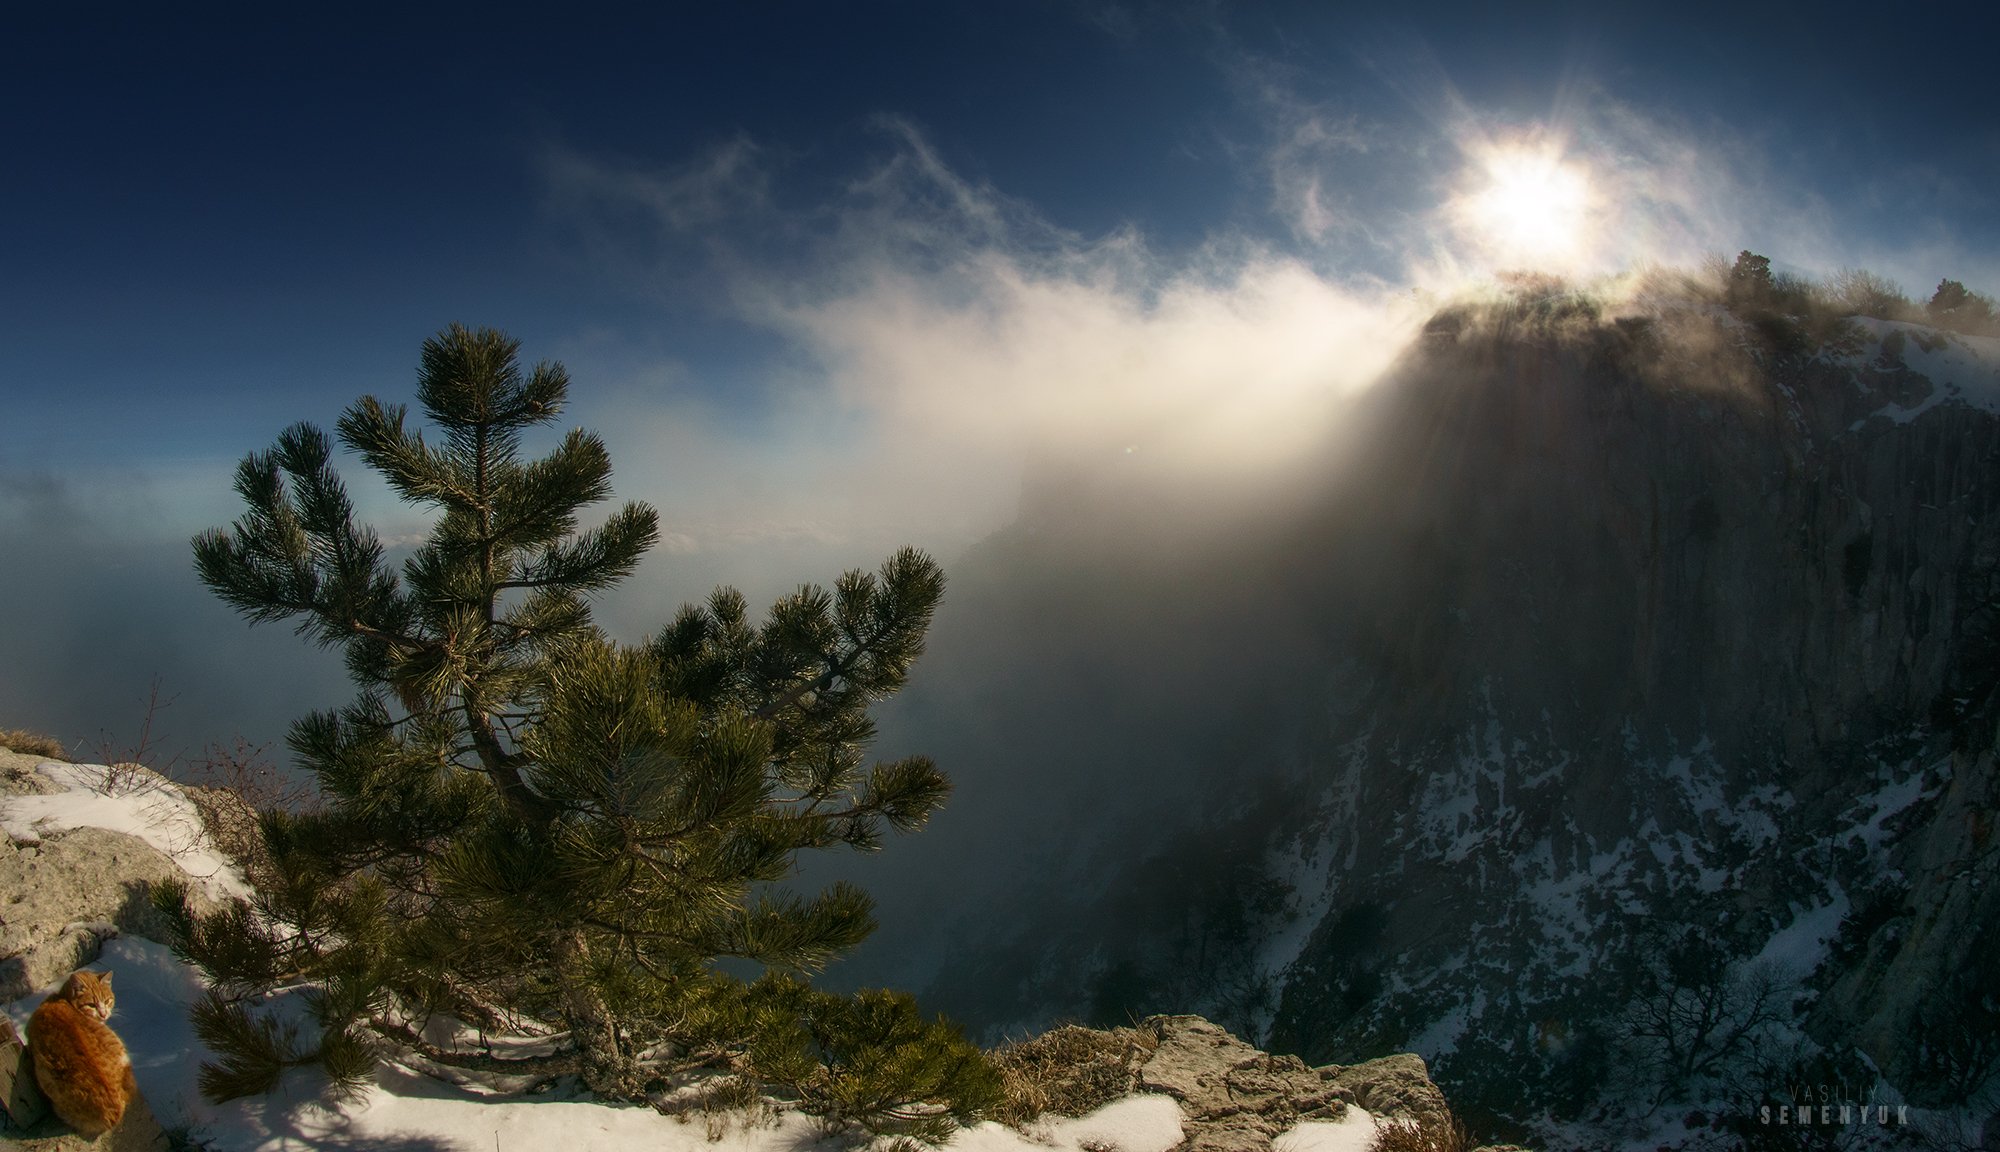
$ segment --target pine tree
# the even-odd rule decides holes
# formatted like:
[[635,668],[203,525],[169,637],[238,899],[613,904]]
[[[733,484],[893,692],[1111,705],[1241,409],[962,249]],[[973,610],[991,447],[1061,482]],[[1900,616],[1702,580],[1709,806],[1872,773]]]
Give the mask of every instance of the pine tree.
[[[778,996],[717,973],[716,957],[743,957],[783,971],[808,971],[857,944],[873,926],[867,896],[839,883],[808,899],[769,891],[803,848],[877,848],[884,830],[913,831],[946,799],[948,779],[925,757],[866,766],[870,705],[902,686],[944,587],[938,566],[914,549],[895,554],[876,575],[850,571],[830,590],[805,586],[753,625],[741,594],[722,588],[638,648],[612,643],[591,622],[588,598],[631,573],[658,533],[653,509],[630,502],[594,528],[578,529],[578,512],[610,495],[610,458],[597,436],[573,430],[544,458],[523,459],[521,435],[561,414],[569,381],[558,364],[520,370],[515,340],[454,325],[423,345],[417,397],[438,438],[407,429],[405,409],[364,396],[338,422],[338,437],[407,501],[437,510],[429,538],[396,571],[373,531],[357,525],[325,432],[301,423],[240,464],[235,485],[249,509],[232,527],[193,540],[200,579],[254,622],[288,620],[319,645],[341,648],[360,699],[295,723],[288,744],[328,798],[322,812],[263,814],[270,864],[256,902],[201,918],[171,899],[185,954],[209,970],[222,992],[200,1012],[205,1038],[228,1058],[206,1078],[217,1095],[260,1090],[285,1066],[315,1060],[350,1087],[368,1075],[383,1039],[452,1061],[418,1035],[433,1012],[495,1028],[534,1019],[567,1029],[574,1068],[600,1094],[631,1097],[645,1084],[641,1052],[750,1051]],[[253,993],[308,982],[320,1039],[280,1037],[243,1007]],[[966,1114],[986,1090],[975,1068],[926,1106]],[[935,1021],[915,1033],[934,1054],[978,1053]]]
[[1728,298],[1732,304],[1759,304],[1768,302],[1774,294],[1775,285],[1768,258],[1744,249],[1739,254],[1729,271],[1727,284]]
[[1974,334],[1985,334],[1992,329],[1995,316],[1995,306],[1993,300],[1979,293],[1968,290],[1964,283],[1944,278],[1926,305],[1926,312],[1931,321],[1938,326]]

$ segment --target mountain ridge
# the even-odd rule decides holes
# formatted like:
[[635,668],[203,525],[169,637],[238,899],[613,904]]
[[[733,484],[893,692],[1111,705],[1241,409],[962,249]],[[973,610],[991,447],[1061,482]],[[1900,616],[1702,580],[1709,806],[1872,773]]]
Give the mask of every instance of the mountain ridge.
[[[1313,1060],[1412,1046],[1456,1099],[1517,1130],[1554,1118],[1603,1125],[1584,1144],[1642,1132],[1677,1107],[1740,1120],[1794,1084],[1830,1082],[1946,1110],[1990,1108],[1991,1063],[1981,1032],[1963,1039],[1964,1055],[1988,1061],[1973,1092],[1937,1078],[1957,1058],[1925,1039],[1924,1020],[1976,1017],[1990,990],[1958,976],[1998,925],[1993,773],[1995,591],[2000,590],[2000,343],[1905,322],[1781,312],[1683,294],[1521,289],[1443,309],[1274,512],[1227,525],[1177,553],[1160,522],[1178,511],[1140,486],[1048,495],[954,577],[978,638],[1007,652],[1000,668],[958,674],[953,699],[983,702],[990,731],[1081,732],[1085,712],[1100,726],[1081,752],[1047,736],[1034,742],[1064,767],[1023,766],[1019,785],[1042,807],[1088,813],[1049,837],[1050,880],[1021,899],[1062,931],[955,957],[933,988],[944,1006],[976,1022],[1204,1010],[1273,1049]],[[1710,995],[1722,1020],[1689,1050],[1645,1019],[1661,1006]]]

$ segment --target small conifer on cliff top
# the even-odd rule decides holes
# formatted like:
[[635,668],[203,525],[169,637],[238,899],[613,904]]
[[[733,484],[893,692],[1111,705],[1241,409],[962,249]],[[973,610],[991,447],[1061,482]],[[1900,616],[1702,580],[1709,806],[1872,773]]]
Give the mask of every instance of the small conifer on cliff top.
[[[438,1013],[490,1029],[544,1022],[566,1033],[566,1048],[543,1059],[607,1096],[632,1097],[672,1064],[722,1061],[820,1096],[862,1120],[921,1116],[902,1130],[935,1138],[994,1099],[994,1072],[957,1031],[898,997],[839,1001],[785,978],[746,985],[711,966],[718,957],[743,957],[784,973],[811,970],[856,945],[873,927],[867,895],[841,883],[807,899],[769,891],[803,848],[878,848],[885,830],[914,831],[948,796],[949,780],[925,757],[867,765],[871,704],[902,686],[944,588],[939,567],[915,550],[781,599],[759,625],[731,588],[686,608],[645,647],[616,645],[592,624],[587,597],[630,575],[658,533],[653,509],[629,502],[594,528],[578,528],[579,510],[610,495],[610,458],[597,436],[573,429],[546,457],[523,458],[522,432],[558,418],[569,383],[560,365],[517,366],[517,343],[497,332],[452,326],[423,345],[417,393],[436,439],[407,428],[405,408],[364,396],[340,418],[337,435],[407,501],[437,510],[430,537],[397,570],[372,530],[357,524],[323,430],[299,423],[240,464],[235,484],[248,509],[229,531],[208,530],[192,542],[200,579],[253,622],[288,620],[319,645],[340,648],[361,695],[353,704],[297,721],[288,743],[327,797],[322,812],[263,814],[273,874],[256,901],[204,917],[173,901],[185,954],[209,971],[219,989],[196,1013],[204,1038],[224,1057],[203,1079],[215,1097],[265,1090],[291,1064],[320,1063],[340,1085],[359,1085],[386,1039],[444,1063],[481,1061],[424,1042],[423,1023]],[[302,982],[310,986],[317,1039],[281,1033],[254,1012],[255,994]]]

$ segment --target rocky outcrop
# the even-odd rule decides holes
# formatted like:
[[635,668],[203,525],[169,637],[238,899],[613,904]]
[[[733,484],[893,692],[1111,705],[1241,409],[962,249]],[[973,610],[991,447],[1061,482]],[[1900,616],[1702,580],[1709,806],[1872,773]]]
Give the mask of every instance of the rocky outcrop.
[[153,887],[167,880],[185,880],[185,873],[169,858],[137,837],[99,828],[84,827],[48,833],[40,840],[21,842],[0,836],[0,892],[7,893],[0,908],[0,1001],[13,999],[50,984],[96,957],[104,939],[121,931],[165,942],[166,923],[149,901]]
[[1140,1089],[1173,1096],[1185,1112],[1186,1152],[1251,1152],[1269,1148],[1272,1138],[1304,1120],[1339,1120],[1355,1094],[1335,1083],[1340,1068],[1311,1069],[1295,1057],[1267,1055],[1199,1016],[1152,1017],[1141,1026],[1154,1032],[1159,1042],[1136,1074]]
[[1182,1152],[1268,1152],[1275,1137],[1306,1121],[1339,1121],[1353,1105],[1377,1118],[1411,1122],[1427,1130],[1443,1130],[1452,1117],[1441,1091],[1429,1080],[1422,1058],[1405,1053],[1357,1064],[1310,1067],[1296,1057],[1266,1054],[1201,1016],[1175,1015],[1150,1017],[1135,1027],[1100,1031],[1070,1027],[1051,1032],[1041,1043],[1064,1059],[1036,1062],[1044,1099],[1068,1102],[1068,1110],[1082,1112],[1133,1092],[1161,1093],[1177,1101],[1184,1115]]
[[0,796],[21,795],[52,794],[61,790],[59,786],[35,770],[43,758],[0,747]]
[[[187,873],[159,849],[133,835],[96,827],[41,829],[0,836],[0,947],[0,1001],[12,1000],[53,983],[96,958],[104,940],[123,932],[165,942],[168,924],[151,904],[152,891],[164,881],[187,881]],[[0,752],[0,795],[48,795],[63,789],[33,768],[33,758]],[[213,906],[198,885],[191,894],[198,908]],[[158,779],[137,765],[126,768],[135,778]]]
[[11,1018],[0,1015],[0,1111],[11,1128],[19,1129],[31,1127],[39,1122],[49,1111],[48,1103],[38,1086],[25,1053],[24,1043],[16,1031]]
[[[105,940],[124,933],[166,942],[167,921],[152,905],[152,893],[162,882],[187,882],[189,874],[167,854],[138,837],[98,827],[59,828],[16,824],[0,840],[0,1001],[13,1000],[60,981],[66,974],[96,959]],[[132,1099],[118,1128],[91,1141],[79,1137],[54,1115],[37,1085],[30,1056],[7,1017],[0,1018],[0,1146],[43,1152],[165,1152],[171,1145],[142,1095]],[[0,750],[0,804],[9,796],[44,796],[65,792],[63,785],[36,769],[39,759]],[[103,770],[109,781],[140,790],[163,787],[165,782],[139,765],[123,765]],[[195,884],[190,895],[198,907],[213,907],[210,898]]]

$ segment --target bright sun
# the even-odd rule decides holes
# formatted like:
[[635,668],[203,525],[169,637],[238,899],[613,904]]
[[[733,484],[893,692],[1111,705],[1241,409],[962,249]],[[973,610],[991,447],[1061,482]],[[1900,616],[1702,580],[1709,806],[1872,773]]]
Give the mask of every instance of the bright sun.
[[1516,146],[1495,148],[1482,162],[1487,184],[1462,203],[1475,232],[1511,259],[1561,262],[1580,254],[1591,197],[1585,172],[1546,149]]

